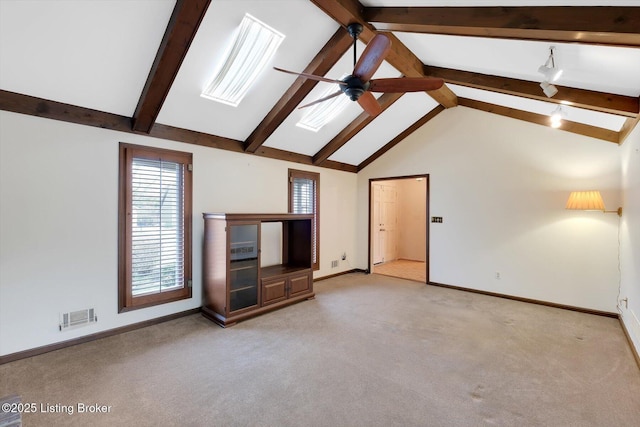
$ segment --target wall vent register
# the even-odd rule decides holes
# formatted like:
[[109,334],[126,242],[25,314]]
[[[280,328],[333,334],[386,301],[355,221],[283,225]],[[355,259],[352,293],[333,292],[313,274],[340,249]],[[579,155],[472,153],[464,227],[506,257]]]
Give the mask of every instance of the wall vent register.
[[86,309],[63,313],[60,316],[59,330],[61,331],[80,326],[85,325],[92,323],[97,322],[98,318],[94,308]]

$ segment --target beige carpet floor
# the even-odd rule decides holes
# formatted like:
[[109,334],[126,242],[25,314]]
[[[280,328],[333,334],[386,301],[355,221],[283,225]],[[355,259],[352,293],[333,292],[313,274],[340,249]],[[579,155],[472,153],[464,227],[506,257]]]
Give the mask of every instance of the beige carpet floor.
[[400,259],[387,262],[382,264],[374,265],[373,269],[373,273],[412,280],[424,283],[426,283],[426,266],[425,262]]
[[[639,426],[640,414],[640,373],[618,320],[438,287],[377,275],[351,274],[316,283],[317,298],[222,329],[197,314],[143,329],[0,366],[0,396],[18,392],[25,403],[35,403],[39,410],[24,414],[24,426],[541,426]],[[108,413],[78,413],[78,404],[111,406]],[[42,405],[73,408],[73,413],[41,412]]]

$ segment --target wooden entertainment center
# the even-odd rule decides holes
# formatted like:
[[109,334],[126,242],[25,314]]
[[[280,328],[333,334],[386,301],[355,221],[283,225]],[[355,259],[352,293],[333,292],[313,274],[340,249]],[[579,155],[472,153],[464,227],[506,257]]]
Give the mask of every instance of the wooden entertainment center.
[[[299,214],[244,214],[204,213],[204,229],[203,278],[205,303],[202,309],[202,315],[224,327],[233,325],[237,322],[302,300],[314,298],[312,268],[312,225],[313,215]],[[262,267],[261,262],[261,227],[263,223],[282,223],[282,248],[281,263]]]

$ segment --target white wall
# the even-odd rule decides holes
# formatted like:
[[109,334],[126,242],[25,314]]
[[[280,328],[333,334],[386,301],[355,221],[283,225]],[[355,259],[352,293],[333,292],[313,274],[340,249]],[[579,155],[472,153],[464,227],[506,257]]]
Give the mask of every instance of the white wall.
[[[0,356],[199,307],[201,302],[203,212],[287,212],[287,169],[292,168],[320,172],[321,208],[320,227],[321,231],[320,270],[313,274],[317,278],[353,268],[350,261],[355,254],[356,190],[357,176],[353,174],[146,137],[16,114],[1,111],[0,120]],[[192,152],[194,157],[193,240],[193,299],[117,314],[117,295],[118,145],[120,141]],[[95,307],[99,321],[93,325],[65,332],[58,331],[59,313]],[[347,261],[341,261],[338,268],[330,268],[332,258],[336,260],[343,251],[347,253]]]
[[[565,203],[571,190],[600,189],[607,207],[614,209],[620,204],[620,147],[614,144],[463,107],[456,107],[442,113],[358,174],[358,264],[366,269],[368,179],[430,173],[430,215],[443,217],[443,224],[430,224],[430,281],[615,313],[619,283],[618,262],[618,215],[564,210]],[[502,279],[495,279],[495,272],[500,272]]]
[[624,195],[623,208],[623,214],[621,224],[621,279],[620,299],[628,298],[628,306],[623,303],[619,304],[621,317],[630,335],[638,353],[640,353],[640,211],[640,127],[637,127],[622,146],[622,179]]

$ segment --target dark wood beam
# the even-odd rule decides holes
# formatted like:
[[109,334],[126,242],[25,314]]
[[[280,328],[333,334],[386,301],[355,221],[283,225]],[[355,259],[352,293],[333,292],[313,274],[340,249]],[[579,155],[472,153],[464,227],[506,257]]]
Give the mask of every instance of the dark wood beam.
[[[71,123],[95,127],[132,134],[141,134],[132,130],[132,120],[128,117],[44,99],[7,91],[0,90],[0,110]],[[237,140],[160,124],[155,124],[148,135],[146,136],[230,151],[243,153],[243,143]],[[313,164],[312,157],[281,150],[263,148],[262,152],[255,154],[265,157],[309,165]],[[357,169],[355,166],[338,162],[331,162],[327,161],[320,167],[356,173]]]
[[378,30],[442,34],[462,36],[467,36],[588,43],[636,47],[640,46],[640,7],[582,6],[529,6],[527,7],[374,7],[364,8],[362,15],[367,22],[373,23]]
[[478,73],[431,66],[425,66],[425,75],[442,78],[448,83],[469,87],[539,100],[554,103],[562,103],[585,109],[630,117],[637,117],[640,112],[640,100],[636,97],[605,93],[575,88],[557,86],[558,92],[553,98],[549,98],[544,95],[538,83],[534,82]]
[[[258,156],[294,162],[307,165],[313,165],[313,160],[311,156],[282,150],[270,147],[260,146],[254,154]],[[353,165],[328,160],[323,163],[321,167],[326,168],[353,173],[357,173],[357,167]]]
[[149,133],[154,124],[176,76],[206,12],[211,0],[178,0],[176,4],[162,40],[136,108],[133,118],[133,129],[138,132]]
[[[313,165],[321,165],[333,154],[343,146],[360,131],[375,119],[375,118],[364,112],[363,112],[337,135],[317,153],[313,157]],[[385,93],[378,98],[378,102],[380,103],[383,112],[402,96],[404,94],[390,93]]]
[[[359,23],[363,25],[363,31],[358,38],[367,44],[377,33],[376,29],[363,18],[363,11],[366,9],[356,0],[310,0],[330,17],[344,27],[352,23]],[[407,77],[424,77],[423,64],[399,39],[392,34],[387,34],[392,42],[391,49],[385,60]],[[438,90],[426,92],[436,101],[447,108],[453,107],[457,105],[457,96],[445,85]]]
[[[318,82],[316,81],[299,77],[294,82],[251,134],[244,143],[245,151],[253,153],[266,141],[311,91]],[[340,27],[304,70],[302,72],[324,76],[349,49],[353,40],[344,27]]]
[[95,127],[131,133],[132,131],[131,118],[114,114],[44,99],[7,91],[0,89],[0,110],[67,122]]
[[419,119],[385,145],[357,166],[357,172],[359,172],[391,149],[429,121],[446,109],[443,106],[439,105]]
[[236,152],[242,152],[242,142],[237,140],[210,134],[190,130],[156,123],[150,131],[149,136],[156,138],[164,139],[213,148]]
[[[479,110],[545,126],[550,126],[550,117],[546,115],[529,112],[465,98],[459,98],[459,105]],[[563,120],[561,126],[557,129],[615,143],[619,143],[619,137],[618,132],[585,124]]]

